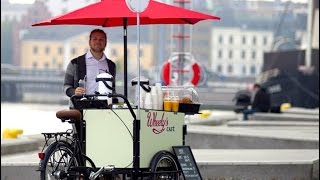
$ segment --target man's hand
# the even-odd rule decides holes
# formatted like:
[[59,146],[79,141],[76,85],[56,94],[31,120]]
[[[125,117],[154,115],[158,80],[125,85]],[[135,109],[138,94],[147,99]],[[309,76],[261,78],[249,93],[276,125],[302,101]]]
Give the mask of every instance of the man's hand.
[[85,94],[85,89],[82,87],[77,87],[75,90],[75,95],[81,95]]

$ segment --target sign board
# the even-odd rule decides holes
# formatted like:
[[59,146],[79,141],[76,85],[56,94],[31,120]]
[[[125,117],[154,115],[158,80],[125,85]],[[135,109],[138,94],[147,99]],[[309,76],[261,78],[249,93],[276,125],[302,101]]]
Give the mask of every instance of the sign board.
[[202,178],[200,172],[196,163],[190,147],[191,146],[172,146],[173,150],[177,158],[179,163],[185,180],[202,180]]
[[149,3],[150,0],[126,0],[126,3],[128,7],[132,12],[136,12],[140,13],[142,12],[148,7]]

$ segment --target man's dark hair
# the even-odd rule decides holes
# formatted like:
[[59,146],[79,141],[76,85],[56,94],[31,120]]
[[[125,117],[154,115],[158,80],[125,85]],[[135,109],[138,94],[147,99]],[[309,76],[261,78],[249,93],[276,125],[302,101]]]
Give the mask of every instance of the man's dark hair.
[[105,39],[107,39],[107,35],[106,34],[103,30],[99,29],[95,29],[91,31],[90,35],[90,39],[91,41],[92,34],[96,32],[103,33],[105,37]]
[[255,88],[261,88],[261,85],[257,83],[256,83],[252,86]]

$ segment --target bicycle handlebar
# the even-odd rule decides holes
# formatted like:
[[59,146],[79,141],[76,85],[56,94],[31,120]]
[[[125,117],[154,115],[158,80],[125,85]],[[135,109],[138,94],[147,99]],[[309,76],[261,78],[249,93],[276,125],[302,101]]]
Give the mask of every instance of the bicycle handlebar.
[[135,120],[136,120],[136,116],[126,96],[122,95],[123,94],[110,93],[108,94],[89,94],[79,95],[75,95],[71,96],[71,100],[74,105],[75,99],[80,99],[85,98],[89,99],[91,97],[106,96],[110,98],[122,98],[124,100],[128,107],[130,112],[134,119]]

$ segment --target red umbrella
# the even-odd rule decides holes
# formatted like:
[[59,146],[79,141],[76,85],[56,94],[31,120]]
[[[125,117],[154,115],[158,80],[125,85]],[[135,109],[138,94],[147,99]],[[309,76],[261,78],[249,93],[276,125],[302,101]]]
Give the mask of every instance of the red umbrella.
[[[33,24],[33,26],[50,25],[72,24],[85,25],[95,25],[99,26],[108,27],[123,26],[123,18],[127,19],[127,25],[136,25],[136,13],[132,12],[127,6],[124,0],[105,0],[84,7],[65,14],[60,16],[55,17],[45,21],[39,23]],[[221,19],[219,17],[213,16],[190,10],[150,0],[150,2],[146,10],[140,14],[140,24],[194,24],[202,20],[210,19],[215,20]]]
[[[102,1],[95,3],[73,11],[32,25],[33,26],[60,25],[94,25],[98,26],[107,27],[124,26],[124,91],[126,98],[127,96],[127,36],[126,38],[127,25],[137,25],[137,14],[131,11],[127,6],[125,0],[102,0]],[[162,3],[152,0],[150,0],[149,4],[147,8],[144,12],[140,13],[140,24],[194,24],[200,21],[209,19],[214,20],[219,20],[219,17],[206,14],[170,5]]]

